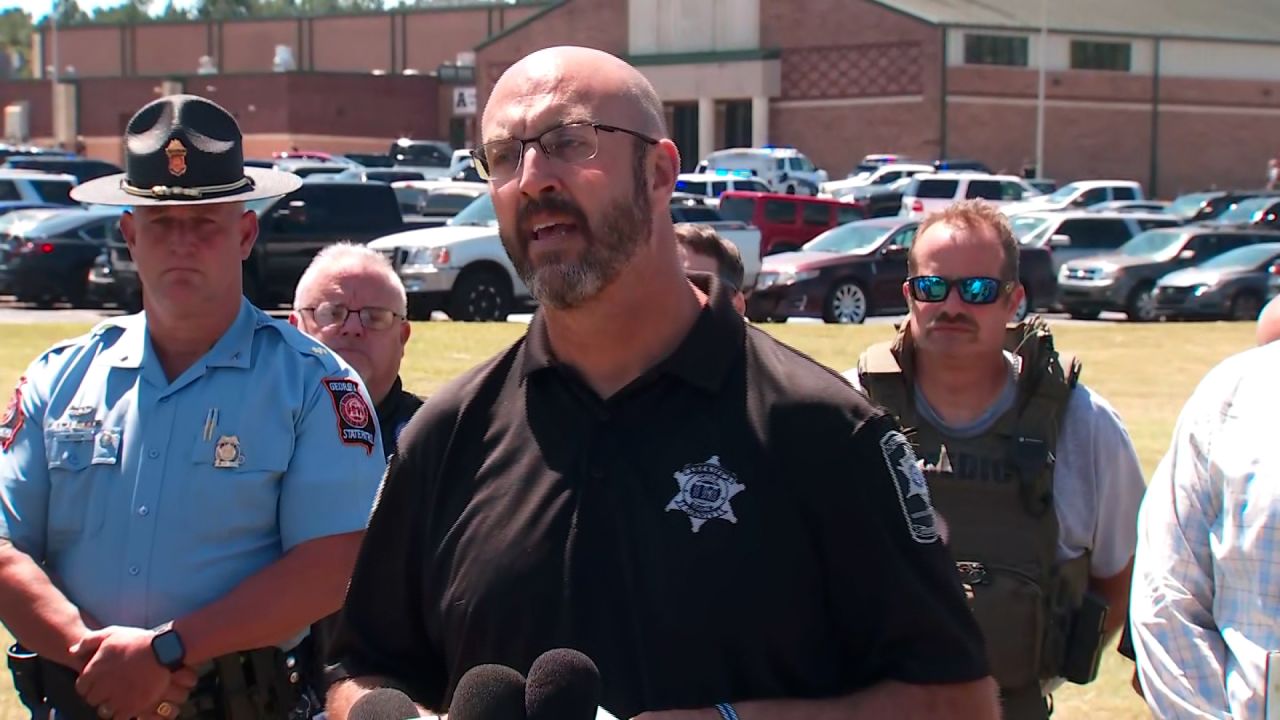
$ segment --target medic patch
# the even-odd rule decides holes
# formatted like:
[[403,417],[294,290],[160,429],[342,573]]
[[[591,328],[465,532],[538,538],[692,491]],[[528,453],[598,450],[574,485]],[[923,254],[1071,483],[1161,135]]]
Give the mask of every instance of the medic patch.
[[22,394],[22,387],[25,382],[25,376],[19,380],[3,413],[0,417],[0,452],[7,451],[14,441],[25,420],[21,404]]
[[909,442],[900,432],[892,431],[885,434],[880,441],[880,446],[890,474],[893,479],[909,532],[914,541],[924,544],[933,543],[939,539],[936,517],[932,507],[926,480]]
[[345,444],[353,444],[363,446],[368,454],[372,453],[376,435],[372,427],[373,415],[368,404],[360,392],[360,387],[357,381],[345,378],[325,378],[322,383],[331,396],[338,421],[338,425],[341,441]]

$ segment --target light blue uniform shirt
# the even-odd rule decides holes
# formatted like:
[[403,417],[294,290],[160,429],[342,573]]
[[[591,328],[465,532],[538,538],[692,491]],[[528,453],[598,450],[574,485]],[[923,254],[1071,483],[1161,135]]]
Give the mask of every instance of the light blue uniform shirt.
[[[20,414],[6,420],[7,449],[0,454],[0,534],[41,564],[72,602],[103,623],[150,628],[210,604],[294,547],[313,539],[364,529],[385,465],[373,407],[355,371],[323,345],[243,301],[237,319],[206,355],[170,384],[151,345],[143,314],[104,321],[86,335],[55,346],[30,366],[20,387]],[[214,466],[220,442],[225,466]]]

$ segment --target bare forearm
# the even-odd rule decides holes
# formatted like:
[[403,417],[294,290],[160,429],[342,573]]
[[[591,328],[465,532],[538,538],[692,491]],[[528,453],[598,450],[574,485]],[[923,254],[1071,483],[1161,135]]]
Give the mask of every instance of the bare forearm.
[[29,556],[18,550],[8,540],[0,540],[0,617],[18,642],[28,649],[52,661],[80,670],[82,663],[71,655],[69,648],[91,630],[90,625],[97,625],[67,599],[38,564]]
[[195,665],[224,654],[277,644],[290,639],[315,621],[338,610],[342,604],[363,533],[357,532],[317,539],[295,547],[277,561],[244,581],[224,597],[176,621],[174,625],[186,648],[188,665]]
[[[347,720],[352,706],[363,696],[374,690],[385,687],[397,687],[390,680],[375,676],[364,676],[345,680],[334,685],[328,693],[325,707],[329,720]],[[422,706],[418,705],[419,713],[424,716],[430,716],[431,712]]]
[[946,720],[951,718],[969,720],[999,720],[999,706],[997,688],[990,678],[975,682],[940,685],[914,685],[895,682],[884,682],[862,691],[843,697],[824,700],[772,700],[735,703],[735,709],[742,720],[855,720],[893,717],[900,720]]

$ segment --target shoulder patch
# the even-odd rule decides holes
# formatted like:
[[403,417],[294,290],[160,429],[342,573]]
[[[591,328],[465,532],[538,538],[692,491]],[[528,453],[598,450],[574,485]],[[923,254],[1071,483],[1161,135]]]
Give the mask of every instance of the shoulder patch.
[[375,420],[373,413],[360,391],[360,385],[355,379],[328,377],[321,381],[332,399],[336,416],[341,443],[363,446],[368,454],[372,453],[376,437],[373,429]]
[[894,481],[897,494],[910,535],[917,543],[928,544],[937,541],[940,536],[935,513],[932,505],[926,480],[910,443],[903,434],[897,431],[889,431],[881,438],[879,444],[890,475]]
[[22,398],[22,389],[25,382],[25,377],[19,379],[4,411],[0,416],[0,452],[7,452],[24,423],[25,419],[21,404]]

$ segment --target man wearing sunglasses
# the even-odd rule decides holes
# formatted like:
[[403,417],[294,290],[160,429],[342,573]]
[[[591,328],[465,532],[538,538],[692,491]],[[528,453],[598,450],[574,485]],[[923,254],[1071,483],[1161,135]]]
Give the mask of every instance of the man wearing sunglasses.
[[966,200],[924,220],[908,253],[908,277],[903,287],[910,312],[895,341],[870,347],[847,378],[909,427],[939,513],[948,520],[950,545],[985,637],[1006,720],[1043,720],[1050,712],[1045,696],[1065,678],[1080,683],[1092,681],[1100,649],[1126,618],[1138,506],[1145,487],[1133,444],[1112,407],[1077,381],[1079,364],[1055,352],[1048,329],[1037,317],[1010,330],[1006,325],[1024,295],[1018,279],[1018,247],[1007,220],[992,205]]
[[289,321],[339,354],[358,372],[375,404],[384,455],[388,458],[395,453],[399,435],[423,401],[404,389],[399,372],[411,331],[410,323],[406,319],[406,293],[402,282],[386,256],[364,246],[338,242],[321,250],[299,280]]
[[476,165],[487,175],[504,246],[541,308],[517,343],[435,393],[410,424],[388,471],[347,599],[335,655],[348,679],[330,691],[329,713],[345,720],[354,701],[379,685],[401,688],[425,709],[448,710],[461,675],[478,664],[499,663],[524,674],[546,650],[567,646],[587,653],[600,668],[602,706],[615,717],[652,719],[994,718],[997,708],[976,625],[965,603],[909,445],[894,423],[828,370],[747,325],[714,275],[709,294],[695,289],[684,272],[668,207],[680,166],[678,150],[665,133],[661,100],[637,69],[602,51],[562,47],[540,51],[517,62],[496,83],[485,107]]

